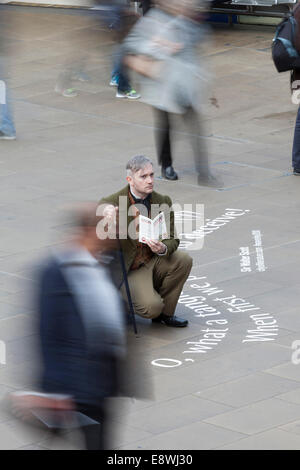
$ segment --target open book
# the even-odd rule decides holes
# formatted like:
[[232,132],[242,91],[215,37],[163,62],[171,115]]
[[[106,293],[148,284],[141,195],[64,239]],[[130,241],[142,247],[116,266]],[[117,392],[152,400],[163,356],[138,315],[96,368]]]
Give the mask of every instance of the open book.
[[165,216],[163,212],[160,212],[152,221],[151,219],[141,215],[139,217],[139,241],[145,243],[146,239],[160,241],[168,238],[168,234],[166,226]]

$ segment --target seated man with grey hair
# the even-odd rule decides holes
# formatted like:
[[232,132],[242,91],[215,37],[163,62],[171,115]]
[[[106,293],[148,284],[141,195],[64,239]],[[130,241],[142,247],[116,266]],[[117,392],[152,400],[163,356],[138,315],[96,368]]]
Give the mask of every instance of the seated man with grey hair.
[[[102,199],[100,203],[105,219],[112,223],[117,222],[121,246],[123,253],[135,313],[144,318],[152,319],[152,321],[175,327],[184,327],[188,324],[187,320],[179,318],[174,315],[178,300],[184,284],[188,277],[192,266],[192,259],[187,253],[177,250],[179,243],[175,233],[174,214],[170,197],[162,195],[154,191],[154,174],[152,161],[144,156],[135,156],[126,164],[128,185],[118,192]],[[152,219],[160,212],[164,213],[167,227],[168,237],[162,240],[145,239],[143,243],[139,241],[139,218],[140,214]],[[126,298],[123,275],[121,272],[118,284]]]

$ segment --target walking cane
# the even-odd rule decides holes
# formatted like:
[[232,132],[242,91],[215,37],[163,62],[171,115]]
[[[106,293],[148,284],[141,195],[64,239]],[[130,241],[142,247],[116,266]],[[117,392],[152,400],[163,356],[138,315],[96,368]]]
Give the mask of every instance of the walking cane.
[[132,299],[129,286],[127,273],[125,264],[124,255],[123,253],[119,236],[117,236],[118,242],[119,250],[121,265],[123,273],[124,280],[126,292],[127,297],[129,306],[130,314],[132,321],[134,332],[137,337],[138,334],[134,310]]
[[119,233],[119,226],[117,220],[116,223],[116,228],[117,228],[115,233],[118,245],[118,248],[121,265],[125,286],[127,298],[128,299],[129,311],[132,322],[135,335],[138,336],[138,333],[136,323],[135,314],[129,285],[124,256],[121,244]]

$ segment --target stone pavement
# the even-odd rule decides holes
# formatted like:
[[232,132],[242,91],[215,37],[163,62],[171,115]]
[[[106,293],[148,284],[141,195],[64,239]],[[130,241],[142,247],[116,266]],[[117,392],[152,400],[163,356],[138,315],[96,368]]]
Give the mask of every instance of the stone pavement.
[[[222,190],[197,186],[190,159],[185,131],[178,135],[175,166],[181,176],[178,182],[169,182],[156,178],[156,189],[171,196],[174,202],[205,205],[205,237],[203,249],[190,252],[194,260],[192,278],[187,282],[176,313],[190,321],[188,328],[176,330],[138,319],[139,336],[136,341],[143,351],[143,362],[149,371],[139,379],[146,389],[153,389],[153,399],[134,400],[120,399],[122,407],[115,407],[115,449],[300,449],[300,367],[292,362],[292,342],[300,340],[299,281],[300,229],[299,211],[300,179],[291,174],[291,148],[296,109],[290,99],[288,74],[277,75],[270,58],[270,46],[274,28],[249,26],[214,27],[214,37],[207,54],[207,62],[215,76],[212,89],[219,102],[219,108],[205,106],[202,140],[208,147],[213,168],[225,183]],[[60,216],[63,205],[77,200],[98,199],[117,190],[124,184],[124,165],[131,155],[145,154],[155,159],[152,111],[142,103],[115,99],[115,90],[108,86],[114,37],[97,20],[82,12],[24,7],[0,7],[0,39],[5,37],[10,66],[5,77],[11,89],[18,137],[15,142],[0,142],[0,218],[1,222],[0,271],[0,339],[6,343],[6,365],[0,365],[0,397],[8,391],[28,387],[34,362],[32,316],[29,298],[34,286],[30,266],[50,247],[59,241],[64,227]],[[17,449],[74,448],[79,443],[70,434],[65,441],[55,441],[43,432],[27,429],[2,410],[0,416],[0,449]],[[75,98],[65,98],[53,92],[56,78],[66,62],[75,57],[79,60],[84,56],[90,81],[76,84],[80,94]],[[186,240],[194,242],[197,235],[191,234]]]

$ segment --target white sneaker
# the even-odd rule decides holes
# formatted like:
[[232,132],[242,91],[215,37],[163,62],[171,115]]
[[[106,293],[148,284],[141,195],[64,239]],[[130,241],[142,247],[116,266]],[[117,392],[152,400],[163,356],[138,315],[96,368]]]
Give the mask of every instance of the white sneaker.
[[12,135],[6,134],[1,131],[0,132],[0,140],[16,140],[16,135]]
[[74,88],[62,89],[57,86],[55,88],[55,92],[60,94],[65,97],[74,97],[78,96],[78,94],[76,90]]
[[134,89],[132,89],[126,92],[117,91],[116,96],[116,98],[125,98],[133,100],[139,99],[141,96],[141,95],[137,93]]

